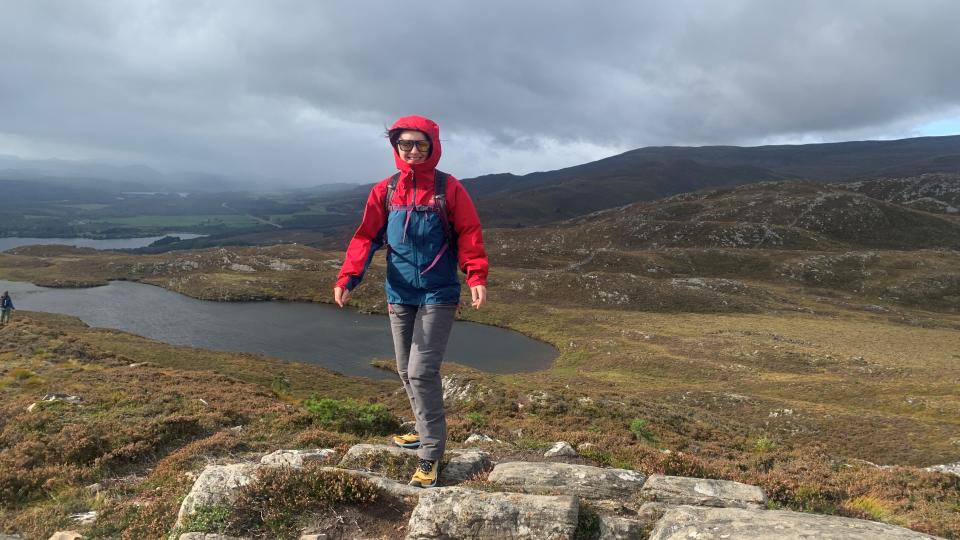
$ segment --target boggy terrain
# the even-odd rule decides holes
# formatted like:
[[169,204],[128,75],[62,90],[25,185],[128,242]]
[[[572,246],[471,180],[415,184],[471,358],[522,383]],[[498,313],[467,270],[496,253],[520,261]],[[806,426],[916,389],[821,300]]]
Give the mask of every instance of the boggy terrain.
[[[951,538],[960,537],[960,485],[956,476],[924,471],[921,467],[960,460],[960,254],[952,248],[951,218],[882,203],[944,233],[921,250],[905,250],[894,234],[832,236],[820,243],[726,245],[704,240],[670,244],[674,232],[630,243],[640,235],[608,221],[640,210],[627,207],[547,228],[489,231],[488,244],[493,267],[488,308],[463,311],[466,319],[513,328],[555,345],[561,353],[554,367],[536,374],[493,375],[447,365],[451,441],[456,445],[475,432],[500,440],[492,449],[496,457],[539,454],[558,440],[594,445],[580,454],[589,462],[660,473],[731,479],[763,486],[774,506],[876,519]],[[197,472],[203,463],[286,447],[336,446],[379,439],[397,425],[392,415],[408,416],[406,400],[395,384],[342,377],[319,368],[261,358],[173,347],[113,331],[90,329],[70,318],[17,312],[14,323],[1,331],[0,497],[4,530],[39,537],[72,524],[69,514],[94,509],[101,511],[89,536],[155,537],[172,528],[178,503],[190,487],[182,475]],[[272,299],[326,301],[342,254],[289,245],[144,255],[106,254],[90,250],[37,247],[0,255],[0,277],[56,286],[85,286],[128,278],[211,300]],[[390,411],[374,426],[335,423],[303,401],[310,397],[375,401]],[[378,258],[353,302],[359,310],[383,312],[383,262]],[[822,193],[803,184],[777,184],[780,191],[803,190],[814,217]],[[655,210],[679,227],[701,212],[669,213],[674,197]],[[28,413],[25,408],[50,393],[78,395],[82,403],[46,402]],[[824,222],[811,216],[785,228],[825,239],[827,233],[797,226]],[[403,526],[402,516],[357,516],[364,519]],[[736,228],[750,221],[741,218],[715,224]],[[732,192],[759,197],[751,185]],[[97,494],[83,487],[100,482]]]

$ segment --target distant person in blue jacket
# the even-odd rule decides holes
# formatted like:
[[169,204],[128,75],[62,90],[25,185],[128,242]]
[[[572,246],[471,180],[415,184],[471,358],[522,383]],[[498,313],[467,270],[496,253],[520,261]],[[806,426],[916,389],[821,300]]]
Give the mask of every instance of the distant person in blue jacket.
[[9,294],[7,291],[4,291],[2,297],[0,297],[0,310],[2,310],[2,315],[0,315],[0,324],[6,325],[10,320],[11,312],[15,309]]

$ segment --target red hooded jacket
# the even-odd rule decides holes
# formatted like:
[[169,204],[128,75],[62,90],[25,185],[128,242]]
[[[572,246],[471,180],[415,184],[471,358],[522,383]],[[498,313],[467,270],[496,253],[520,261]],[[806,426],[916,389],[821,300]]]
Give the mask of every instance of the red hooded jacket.
[[[460,270],[466,273],[468,286],[486,285],[488,261],[484,248],[480,221],[474,205],[466,190],[456,178],[449,176],[446,182],[446,198],[450,224],[455,234],[457,261]],[[375,252],[382,244],[388,217],[386,194],[391,177],[387,177],[376,184],[369,194],[361,224],[356,231],[348,246],[345,259],[335,285],[351,290],[359,284]],[[430,155],[423,162],[411,165],[401,159],[394,146],[393,150],[396,166],[400,173],[391,204],[400,205],[432,205],[436,166],[441,156],[441,145],[438,125],[429,119],[418,116],[407,116],[396,121],[390,129],[405,129],[423,132],[429,137],[431,144]],[[389,298],[391,274],[388,270],[388,301],[400,303]]]

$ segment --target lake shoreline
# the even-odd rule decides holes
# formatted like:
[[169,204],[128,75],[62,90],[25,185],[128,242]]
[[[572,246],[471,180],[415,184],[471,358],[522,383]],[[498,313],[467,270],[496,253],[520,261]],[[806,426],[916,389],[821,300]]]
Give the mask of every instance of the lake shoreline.
[[[340,310],[331,302],[294,300],[268,297],[232,296],[227,300],[195,297],[159,284],[125,277],[95,284],[74,281],[57,283],[57,287],[50,287],[42,281],[6,280],[16,304],[26,310],[76,316],[89,326],[122,331],[171,345],[230,352],[260,354],[284,360],[319,365],[343,375],[381,379],[391,376],[372,362],[394,354],[385,311],[375,312],[354,309]],[[447,361],[494,375],[538,372],[552,368],[561,353],[554,345],[510,328],[461,319],[447,349]],[[88,299],[46,300],[48,307],[29,305],[25,299],[54,294],[58,291],[92,291]],[[12,284],[25,285],[19,292]],[[159,306],[154,309],[143,309],[147,305]],[[490,359],[481,350],[490,350]],[[37,290],[25,290],[29,285]],[[152,286],[145,290],[138,287]]]
[[100,251],[110,251],[139,249],[150,246],[166,238],[176,237],[186,241],[209,236],[205,234],[177,232],[173,233],[162,233],[145,236],[124,236],[98,235],[69,237],[55,236],[32,236],[28,237],[14,236],[0,236],[0,252],[4,252],[22,247],[33,246],[64,246],[80,248],[91,248]]

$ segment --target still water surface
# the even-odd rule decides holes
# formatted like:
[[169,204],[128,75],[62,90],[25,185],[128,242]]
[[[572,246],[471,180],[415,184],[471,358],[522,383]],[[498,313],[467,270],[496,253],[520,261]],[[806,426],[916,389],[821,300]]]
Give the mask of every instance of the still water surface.
[[[89,325],[122,330],[168,343],[217,350],[266,354],[274,357],[318,364],[341,373],[385,379],[397,376],[372,367],[368,363],[375,358],[394,358],[387,316],[363,314],[329,305],[285,302],[217,302],[196,300],[161,288],[137,283],[117,281],[106,286],[82,289],[55,289],[38,287],[28,283],[0,280],[0,290],[8,290],[17,309],[76,315]],[[549,366],[559,353],[553,347],[509,330],[461,321],[454,325],[445,359],[495,374],[541,370]]]
[[[108,239],[71,238],[40,238],[6,237],[0,238],[0,252],[25,245],[65,245],[79,247],[88,247],[100,250],[121,249],[131,249],[145,247],[160,239],[165,238],[163,236]],[[170,233],[165,236],[175,236],[185,240],[200,237],[205,235],[187,233]]]

